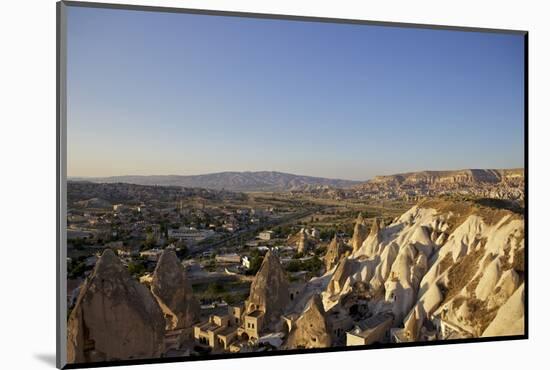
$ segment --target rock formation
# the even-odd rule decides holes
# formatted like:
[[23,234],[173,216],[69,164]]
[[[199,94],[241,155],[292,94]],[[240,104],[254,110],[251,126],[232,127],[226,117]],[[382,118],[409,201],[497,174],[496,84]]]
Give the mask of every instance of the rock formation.
[[367,182],[354,187],[354,195],[367,196],[374,198],[384,197],[406,199],[437,194],[468,194],[476,196],[503,199],[520,200],[524,199],[524,169],[470,169],[450,171],[427,171],[399,174],[387,176],[378,176]]
[[338,264],[338,263],[344,255],[346,250],[344,243],[335,235],[328,247],[324,259],[326,271],[328,271]]
[[380,220],[377,218],[376,217],[373,221],[368,237],[375,238],[379,243],[380,239],[379,241],[380,236],[379,235],[381,227]]
[[379,218],[375,218],[372,223],[370,231],[368,235],[364,240],[360,248],[356,253],[363,254],[369,256],[373,256],[377,255],[381,253],[380,244],[382,240],[380,222]]
[[523,283],[506,302],[506,303],[501,306],[496,315],[496,316],[483,333],[482,336],[520,335],[524,333],[524,287]]
[[426,171],[406,173],[386,176],[377,176],[370,182],[377,183],[393,183],[410,185],[423,184],[459,184],[482,183],[499,183],[519,179],[524,177],[524,173],[523,169],[505,169],[501,170],[489,169],[465,169],[463,170],[439,171]]
[[160,357],[163,346],[163,342],[165,322],[162,312],[149,290],[134,279],[111,250],[107,249],[98,260],[92,273],[82,287],[80,294],[68,320],[67,359],[68,363],[77,363],[95,361],[121,360]]
[[298,232],[297,248],[297,252],[303,254],[307,251],[309,245],[309,241],[308,236],[305,230],[306,229],[301,229],[299,233]]
[[347,281],[354,271],[354,261],[348,258],[341,259],[336,268],[328,285],[328,292],[331,294],[338,294],[342,292]]
[[358,214],[354,228],[353,236],[351,242],[352,247],[352,251],[354,252],[360,248],[367,236],[367,227],[361,213]]
[[[432,198],[421,202],[396,219],[382,230],[376,220],[373,224],[371,230],[361,247],[348,257],[342,258],[336,267],[326,273],[322,278],[327,282],[321,294],[325,310],[330,310],[334,307],[361,307],[363,301],[368,301],[368,313],[374,315],[392,313],[394,327],[402,340],[425,340],[503,335],[519,335],[524,333],[523,293],[524,273],[524,219],[520,211],[504,207],[498,202],[482,203],[471,201]],[[363,299],[355,298],[354,291],[360,285],[365,292]],[[445,331],[438,330],[443,322],[447,323]]]
[[264,326],[268,327],[279,322],[280,318],[289,302],[289,284],[284,271],[277,256],[272,251],[268,251],[264,258],[260,268],[251,285],[249,297],[245,303],[245,315],[257,310],[264,312]]
[[289,349],[302,348],[325,348],[331,346],[331,339],[329,327],[326,319],[322,301],[319,295],[316,294],[311,297],[304,311],[294,324],[289,334],[285,347]]
[[159,259],[154,272],[151,285],[151,290],[158,302],[166,318],[166,329],[169,330],[185,328],[189,327],[199,320],[200,309],[198,301],[194,298],[192,289],[183,272],[178,259],[175,253],[172,249],[165,249]]

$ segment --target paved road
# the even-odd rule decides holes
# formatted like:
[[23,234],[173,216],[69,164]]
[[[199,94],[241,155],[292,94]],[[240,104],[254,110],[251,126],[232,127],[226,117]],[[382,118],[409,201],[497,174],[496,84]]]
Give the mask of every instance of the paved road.
[[203,245],[194,247],[191,252],[191,256],[196,256],[205,252],[212,252],[220,246],[231,245],[231,243],[240,240],[244,240],[253,239],[257,233],[262,228],[273,228],[279,226],[283,226],[287,224],[292,223],[302,218],[306,217],[328,207],[324,206],[319,206],[317,207],[313,207],[303,211],[295,213],[291,215],[277,219],[271,220],[261,225],[251,228],[243,230],[240,230],[229,236],[221,240],[210,243],[206,242]]

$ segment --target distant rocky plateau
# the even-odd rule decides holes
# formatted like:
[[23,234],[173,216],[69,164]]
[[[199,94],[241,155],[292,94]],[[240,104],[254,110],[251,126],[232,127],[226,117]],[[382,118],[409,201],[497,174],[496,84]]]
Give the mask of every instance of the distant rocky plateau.
[[524,169],[466,169],[450,171],[426,171],[398,174],[387,176],[378,176],[369,181],[354,187],[355,195],[378,198],[414,198],[426,196],[435,196],[453,194],[471,195],[479,197],[518,200],[523,200],[525,187],[524,174]]
[[471,169],[440,171],[425,171],[405,173],[386,176],[377,176],[373,179],[367,182],[367,184],[402,185],[408,185],[412,186],[419,185],[450,184],[468,184],[499,183],[523,181],[524,177],[524,168],[518,169]]
[[312,196],[321,198],[342,199],[406,200],[411,201],[417,201],[422,198],[427,197],[454,195],[481,198],[506,199],[507,200],[524,201],[525,185],[524,169],[464,169],[462,170],[436,171],[423,171],[381,176],[377,176],[370,180],[346,189],[342,188],[317,187],[304,190]]

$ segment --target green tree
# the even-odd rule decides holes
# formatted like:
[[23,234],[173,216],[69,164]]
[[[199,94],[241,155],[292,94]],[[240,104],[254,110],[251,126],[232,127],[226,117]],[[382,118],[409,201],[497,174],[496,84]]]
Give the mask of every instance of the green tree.
[[176,254],[179,259],[182,260],[187,257],[189,252],[187,247],[186,245],[182,243],[182,245],[178,246],[175,251]]
[[263,261],[263,256],[258,253],[257,255],[251,257],[250,266],[250,267],[247,271],[248,276],[249,275],[255,275],[259,270]]
[[207,288],[207,293],[211,295],[218,295],[226,291],[225,287],[219,282],[212,282],[214,283],[210,283]]
[[146,268],[143,262],[141,261],[131,261],[128,266],[128,270],[132,275],[136,276],[140,276],[144,274],[146,270]]

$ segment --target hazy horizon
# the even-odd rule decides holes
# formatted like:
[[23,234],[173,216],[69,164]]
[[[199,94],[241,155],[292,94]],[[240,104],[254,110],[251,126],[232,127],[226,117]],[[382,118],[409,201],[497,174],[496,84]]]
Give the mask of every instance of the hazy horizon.
[[318,176],[298,173],[294,173],[274,170],[268,170],[252,171],[244,170],[240,171],[236,170],[231,170],[215,172],[201,173],[197,173],[186,175],[173,173],[159,174],[142,174],[138,175],[134,174],[126,174],[103,176],[76,176],[68,175],[68,178],[84,179],[88,178],[92,179],[97,178],[127,177],[144,177],[167,176],[165,177],[174,176],[195,176],[210,175],[224,173],[269,172],[275,172],[298,176],[317,177],[339,180],[359,181],[357,182],[367,181],[377,176],[385,176],[409,173],[409,172],[448,171],[475,170],[503,170],[524,169],[523,165],[522,167],[498,168],[471,168],[449,169],[428,169],[413,171],[394,173],[386,173],[377,175],[367,178],[342,178]]
[[518,35],[337,24],[72,7],[68,6],[68,114],[68,177],[195,175],[223,172],[273,171],[309,176],[363,181],[379,175],[431,170],[524,168],[523,37]]

